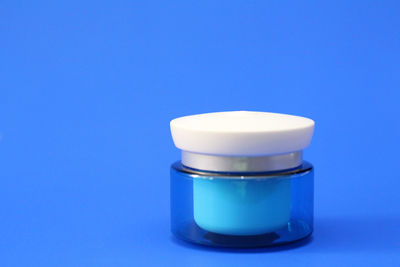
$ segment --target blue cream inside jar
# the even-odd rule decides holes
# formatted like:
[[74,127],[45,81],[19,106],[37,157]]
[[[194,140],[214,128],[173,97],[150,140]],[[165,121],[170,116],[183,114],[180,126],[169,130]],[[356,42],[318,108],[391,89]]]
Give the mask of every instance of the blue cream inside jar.
[[215,178],[211,177],[207,178],[202,177],[193,179],[193,205],[194,219],[197,225],[203,229],[215,233],[229,235],[257,235],[275,231],[286,226],[289,221],[290,215],[291,191],[290,179],[276,179],[272,178],[264,179],[249,178],[245,179]]

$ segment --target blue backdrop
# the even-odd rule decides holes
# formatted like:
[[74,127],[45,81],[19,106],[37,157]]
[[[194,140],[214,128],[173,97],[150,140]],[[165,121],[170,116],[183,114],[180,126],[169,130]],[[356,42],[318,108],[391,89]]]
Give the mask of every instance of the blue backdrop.
[[[400,177],[398,169],[400,126],[400,4],[396,1],[335,1],[327,3],[295,1],[46,1],[0,1],[0,266],[261,266],[272,265],[337,266],[400,265]],[[172,238],[169,229],[169,165],[181,156],[170,138],[169,120],[184,115],[227,110],[249,110],[279,112],[306,116],[316,120],[316,129],[313,141],[304,156],[316,166],[315,195],[315,236],[304,244],[281,249],[231,250],[214,250],[185,244]]]

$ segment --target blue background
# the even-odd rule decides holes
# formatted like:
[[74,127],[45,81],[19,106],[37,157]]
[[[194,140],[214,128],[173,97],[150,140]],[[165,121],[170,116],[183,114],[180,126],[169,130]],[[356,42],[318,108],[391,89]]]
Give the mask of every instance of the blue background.
[[[400,4],[395,1],[335,1],[331,2],[243,1],[0,1],[0,8],[0,266],[264,266],[268,265],[307,266],[339,266],[400,265],[400,180],[399,167],[400,107]],[[278,112],[307,116],[317,121],[313,144],[305,151],[305,158],[316,166],[315,197],[315,230],[313,238],[301,245],[275,249],[235,250],[215,250],[186,244],[171,237],[169,229],[169,165],[181,155],[173,145],[169,131],[169,121],[178,116],[226,110],[253,110]]]

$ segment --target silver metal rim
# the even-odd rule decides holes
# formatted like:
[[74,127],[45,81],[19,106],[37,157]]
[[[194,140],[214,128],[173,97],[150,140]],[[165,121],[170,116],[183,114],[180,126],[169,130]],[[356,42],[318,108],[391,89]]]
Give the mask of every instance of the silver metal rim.
[[302,156],[302,151],[299,151],[280,155],[260,156],[251,157],[231,156],[220,156],[203,154],[193,153],[192,152],[182,151],[182,164],[187,167],[200,170],[219,172],[263,172],[283,170],[295,168],[301,165],[303,161]]

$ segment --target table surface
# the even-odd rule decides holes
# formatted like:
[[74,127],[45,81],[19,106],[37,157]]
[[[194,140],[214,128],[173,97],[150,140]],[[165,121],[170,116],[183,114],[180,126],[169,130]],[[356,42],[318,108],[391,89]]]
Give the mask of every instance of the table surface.
[[[138,2],[38,1],[32,2],[2,1],[0,8],[0,164],[1,168],[0,207],[0,266],[352,266],[400,266],[400,180],[397,172],[400,129],[399,117],[400,7],[396,1],[374,2],[296,3],[224,1],[146,1]],[[227,110],[253,110],[285,113],[305,116],[316,120],[316,129],[312,144],[305,152],[305,158],[315,165],[315,231],[311,239],[294,245],[267,249],[213,249],[186,244],[172,237],[169,228],[169,166],[181,156],[172,144],[168,121],[179,116]]]

